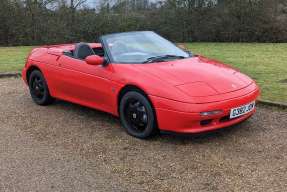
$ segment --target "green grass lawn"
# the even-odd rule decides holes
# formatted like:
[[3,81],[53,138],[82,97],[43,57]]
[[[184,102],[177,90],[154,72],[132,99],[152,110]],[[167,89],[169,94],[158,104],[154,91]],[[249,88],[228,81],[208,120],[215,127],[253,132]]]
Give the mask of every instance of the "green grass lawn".
[[218,60],[231,65],[237,68],[242,72],[252,77],[260,85],[262,92],[262,99],[274,101],[287,103],[287,44],[274,44],[240,43],[189,43],[185,45],[194,53]]
[[4,72],[19,71],[22,69],[25,63],[26,57],[33,47],[29,46],[24,46],[20,47],[0,47],[0,72]]
[[[189,43],[185,45],[194,53],[203,55],[207,57],[215,59],[240,69],[243,73],[247,74],[257,81],[262,90],[262,99],[280,102],[287,102],[287,44],[273,44],[241,43]],[[0,47],[0,72],[19,71],[23,68],[27,55],[33,47],[27,46],[22,47]]]

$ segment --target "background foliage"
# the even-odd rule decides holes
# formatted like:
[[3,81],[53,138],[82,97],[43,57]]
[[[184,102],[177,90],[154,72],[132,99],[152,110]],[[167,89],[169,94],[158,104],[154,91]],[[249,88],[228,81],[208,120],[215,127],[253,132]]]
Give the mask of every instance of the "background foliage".
[[115,1],[101,0],[97,1],[97,6],[92,8],[86,4],[86,0],[1,0],[0,13],[0,45],[26,45],[49,44],[65,42],[94,41],[102,34],[122,31],[141,30],[153,30],[174,41],[181,42],[201,41],[226,42],[287,42],[287,0],[171,0],[159,1],[137,0],[113,0]]

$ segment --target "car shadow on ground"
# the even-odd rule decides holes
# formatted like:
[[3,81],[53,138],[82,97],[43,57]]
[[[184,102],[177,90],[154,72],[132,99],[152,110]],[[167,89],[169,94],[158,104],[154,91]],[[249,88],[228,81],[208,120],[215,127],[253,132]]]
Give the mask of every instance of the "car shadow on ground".
[[[159,142],[179,144],[185,144],[208,143],[214,140],[221,140],[229,137],[236,134],[249,131],[250,123],[251,119],[247,120],[236,125],[221,129],[213,131],[196,134],[181,134],[162,132],[151,138],[146,140],[152,142]],[[112,131],[118,132],[118,127],[122,128],[120,131],[124,132],[124,128],[121,125],[119,118],[112,115],[111,114],[94,109],[86,107],[76,104],[64,101],[58,100],[52,105],[58,109],[66,110],[70,113],[75,113],[72,115],[76,115],[84,116],[86,120],[91,120],[101,121],[105,124],[109,125],[109,132],[114,132]],[[244,133],[247,134],[249,133]],[[130,137],[132,136],[127,136]]]
[[240,130],[240,132],[244,131],[248,131],[247,128],[249,125],[248,120],[237,125],[232,126],[208,132],[193,134],[185,134],[165,133],[161,133],[160,138],[163,142],[181,144],[185,145],[186,144],[198,144],[209,143],[213,141],[223,140],[233,135],[236,135]]

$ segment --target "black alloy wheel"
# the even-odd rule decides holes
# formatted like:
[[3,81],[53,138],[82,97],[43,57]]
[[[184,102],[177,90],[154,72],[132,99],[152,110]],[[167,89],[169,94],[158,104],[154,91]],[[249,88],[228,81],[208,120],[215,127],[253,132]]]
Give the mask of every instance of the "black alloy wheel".
[[41,72],[39,70],[35,70],[31,72],[29,79],[29,87],[31,96],[34,102],[39,105],[47,105],[52,103],[53,102],[53,98],[50,95],[48,87],[45,79]]
[[138,92],[134,91],[130,91],[125,94],[122,99],[120,103],[120,117],[121,121],[127,132],[131,135],[142,139],[147,138],[151,136],[155,133],[156,129],[156,123],[154,112],[150,103],[146,97],[142,94]]

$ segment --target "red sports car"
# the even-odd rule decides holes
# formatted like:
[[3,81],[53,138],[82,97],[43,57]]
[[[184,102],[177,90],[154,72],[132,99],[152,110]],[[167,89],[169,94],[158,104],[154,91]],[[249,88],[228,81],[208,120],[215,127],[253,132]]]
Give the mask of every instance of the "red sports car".
[[102,36],[99,43],[83,43],[48,46],[33,49],[28,57],[22,76],[29,87],[32,99],[39,105],[47,105],[53,102],[54,98],[68,101],[107,112],[120,117],[123,126],[130,135],[140,138],[147,138],[159,130],[163,131],[181,133],[196,133],[214,130],[238,123],[250,117],[255,111],[255,102],[259,94],[259,88],[252,79],[236,70],[219,62],[195,55],[184,51],[154,32],[146,31],[142,32],[135,32],[119,33]]

